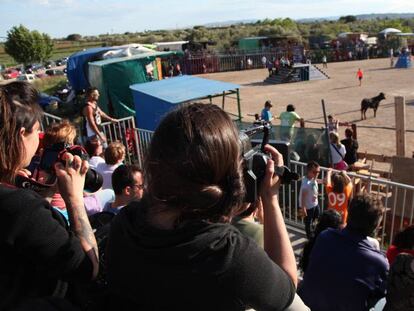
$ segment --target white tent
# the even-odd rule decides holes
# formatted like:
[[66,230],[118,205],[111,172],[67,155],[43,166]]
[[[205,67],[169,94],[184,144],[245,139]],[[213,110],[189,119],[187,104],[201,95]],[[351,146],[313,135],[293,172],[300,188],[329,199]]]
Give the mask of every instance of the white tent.
[[379,34],[383,34],[385,35],[393,33],[401,33],[401,30],[399,30],[395,28],[387,28],[385,29],[380,32],[379,33]]

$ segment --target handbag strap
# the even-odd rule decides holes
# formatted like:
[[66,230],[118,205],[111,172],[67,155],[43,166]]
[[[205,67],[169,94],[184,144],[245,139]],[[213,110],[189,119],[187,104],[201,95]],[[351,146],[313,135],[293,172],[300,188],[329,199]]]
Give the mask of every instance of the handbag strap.
[[332,144],[331,142],[331,144],[334,148],[338,154],[339,154],[342,159],[343,161],[344,159],[344,158],[340,152],[335,145],[336,144]]

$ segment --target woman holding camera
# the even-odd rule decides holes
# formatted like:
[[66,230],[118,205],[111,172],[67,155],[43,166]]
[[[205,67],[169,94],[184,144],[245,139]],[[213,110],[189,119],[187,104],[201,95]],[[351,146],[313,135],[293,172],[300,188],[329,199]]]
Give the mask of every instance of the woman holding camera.
[[267,145],[266,150],[273,158],[268,160],[266,170],[260,193],[264,208],[264,250],[229,224],[232,217],[240,213],[245,191],[242,176],[242,163],[238,132],[229,116],[215,105],[189,104],[169,113],[163,120],[153,135],[144,172],[147,188],[143,199],[124,208],[112,223],[107,252],[109,289],[112,309],[121,310],[243,310],[248,306],[258,310],[284,310],[294,299],[297,275],[295,259],[278,202],[280,179],[274,174],[275,166],[283,166],[283,156],[274,148]]
[[66,164],[55,164],[55,170],[60,192],[66,204],[72,225],[69,231],[61,214],[54,210],[48,202],[35,192],[27,189],[19,189],[14,186],[15,179],[29,164],[39,144],[39,135],[42,113],[37,103],[38,93],[30,84],[22,82],[14,82],[0,86],[0,254],[0,310],[14,308],[19,305],[28,306],[46,301],[41,298],[54,300],[58,297],[63,298],[67,282],[89,280],[97,274],[98,263],[96,242],[83,206],[82,190],[88,166],[86,162],[69,154],[65,156]]

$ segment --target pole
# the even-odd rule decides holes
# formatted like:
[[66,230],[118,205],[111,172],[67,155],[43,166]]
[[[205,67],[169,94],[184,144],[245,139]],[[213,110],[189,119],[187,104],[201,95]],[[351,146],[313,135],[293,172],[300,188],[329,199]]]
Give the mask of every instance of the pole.
[[396,138],[396,152],[397,156],[400,156],[405,157],[405,146],[406,140],[405,121],[405,97],[401,96],[396,96],[395,99],[395,110]]
[[240,99],[239,88],[236,89],[237,99],[238,115],[239,120],[241,123],[242,119],[241,110]]
[[328,128],[327,117],[326,112],[324,99],[321,100],[321,101],[323,112],[325,128],[325,133],[329,148],[328,147],[329,154],[329,158],[328,156],[329,161],[329,165],[332,166],[333,166],[332,160],[332,156],[330,150],[330,141],[329,137]]

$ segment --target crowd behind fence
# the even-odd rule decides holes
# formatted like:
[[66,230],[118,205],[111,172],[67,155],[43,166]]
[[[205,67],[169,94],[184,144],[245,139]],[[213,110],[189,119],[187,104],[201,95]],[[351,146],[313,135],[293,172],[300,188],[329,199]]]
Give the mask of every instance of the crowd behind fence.
[[[230,52],[207,51],[195,53],[189,52],[185,54],[183,58],[167,59],[163,60],[163,67],[168,68],[168,63],[179,63],[183,74],[192,75],[197,74],[244,70],[251,69],[264,68],[266,64],[263,60],[274,62],[277,59],[285,58],[298,63],[305,63],[308,61],[314,63],[321,63],[323,56],[326,56],[328,62],[348,61],[384,57],[388,56],[388,51],[374,47],[365,47],[361,48],[353,47],[340,48],[314,49],[304,51],[302,46],[294,46],[288,49],[282,48],[248,50],[250,51],[237,50]],[[298,50],[303,52],[298,54]]]

